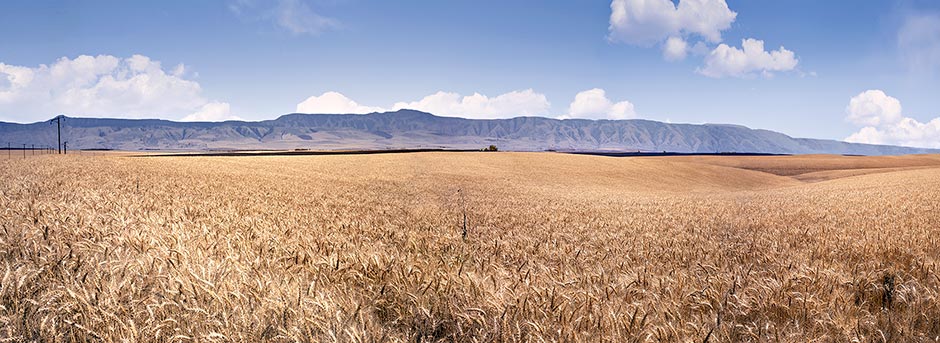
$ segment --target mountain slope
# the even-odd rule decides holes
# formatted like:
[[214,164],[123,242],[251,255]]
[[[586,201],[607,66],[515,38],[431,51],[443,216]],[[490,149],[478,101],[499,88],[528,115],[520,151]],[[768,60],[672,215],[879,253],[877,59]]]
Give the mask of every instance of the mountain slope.
[[[402,111],[361,115],[345,114],[288,114],[273,120],[254,122],[235,121],[219,122],[178,122],[159,120],[68,118],[64,119],[63,138],[73,148],[96,148],[129,150],[148,149],[296,149],[475,148],[481,148],[493,144],[504,150],[595,150],[697,152],[747,152],[803,154],[808,153],[827,153],[877,155],[939,152],[935,150],[902,147],[856,144],[827,140],[793,138],[783,134],[766,130],[756,130],[734,125],[714,125],[670,124],[647,120],[596,120],[572,119],[562,120],[537,117],[520,117],[508,119],[480,120],[437,116],[419,111]],[[0,123],[0,144],[11,143],[16,147],[25,144],[55,146],[55,127],[46,122],[29,124]]]

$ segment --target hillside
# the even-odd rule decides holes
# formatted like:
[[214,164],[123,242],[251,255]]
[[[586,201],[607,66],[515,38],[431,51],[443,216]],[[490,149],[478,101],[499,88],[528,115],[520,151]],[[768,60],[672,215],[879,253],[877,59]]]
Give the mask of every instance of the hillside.
[[[538,117],[520,117],[508,119],[480,120],[437,116],[419,111],[402,110],[395,112],[364,114],[288,114],[272,120],[254,122],[238,121],[214,122],[176,122],[164,120],[65,118],[64,139],[72,148],[133,150],[150,149],[192,150],[215,149],[308,149],[479,148],[494,144],[504,150],[529,151],[550,150],[592,150],[698,152],[750,152],[796,154],[820,153],[837,154],[884,155],[938,152],[927,149],[857,144],[828,140],[794,138],[778,132],[751,129],[742,126],[709,124],[702,125],[665,123],[647,120],[596,120],[574,119],[562,120]],[[29,124],[0,123],[0,143],[11,143],[15,147],[22,144],[55,145],[55,128],[45,122]]]

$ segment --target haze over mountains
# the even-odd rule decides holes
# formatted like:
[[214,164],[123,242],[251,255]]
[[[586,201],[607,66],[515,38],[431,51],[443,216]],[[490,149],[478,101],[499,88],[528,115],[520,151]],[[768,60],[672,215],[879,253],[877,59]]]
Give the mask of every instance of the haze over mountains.
[[[501,150],[530,151],[555,150],[595,151],[599,150],[715,153],[720,152],[800,154],[818,153],[873,155],[936,153],[940,150],[878,145],[857,144],[831,140],[795,138],[774,131],[750,129],[742,126],[711,124],[672,124],[646,120],[618,120],[554,119],[539,117],[520,117],[508,119],[480,120],[438,116],[413,110],[401,110],[394,112],[364,114],[287,114],[276,119],[254,122],[237,121],[215,122],[178,122],[163,120],[68,118],[63,120],[63,140],[73,149],[161,150],[276,149],[407,149],[420,148],[477,149],[496,144]],[[11,143],[15,148],[23,145],[56,146],[56,127],[46,122],[22,124],[0,122],[0,144]]]

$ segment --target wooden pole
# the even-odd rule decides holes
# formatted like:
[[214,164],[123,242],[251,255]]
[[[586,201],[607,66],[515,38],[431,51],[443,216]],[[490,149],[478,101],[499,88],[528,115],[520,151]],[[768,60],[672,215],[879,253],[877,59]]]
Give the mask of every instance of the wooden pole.
[[61,149],[62,145],[61,136],[61,115],[57,117],[56,116],[57,128],[57,135],[58,139],[59,151],[60,155],[62,153]]

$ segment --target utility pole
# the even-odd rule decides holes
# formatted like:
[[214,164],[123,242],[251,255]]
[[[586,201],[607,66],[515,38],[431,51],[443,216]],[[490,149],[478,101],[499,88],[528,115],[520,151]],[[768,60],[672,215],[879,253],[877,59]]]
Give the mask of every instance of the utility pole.
[[57,126],[57,130],[58,144],[59,154],[62,154],[62,150],[61,129],[61,121],[64,116],[60,114],[50,121],[50,125],[54,120],[56,122]]
[[31,147],[31,154],[34,155],[35,155],[35,144],[32,144]]
[[68,141],[64,142],[62,146],[64,151],[63,155],[64,154],[67,154],[67,145]]

